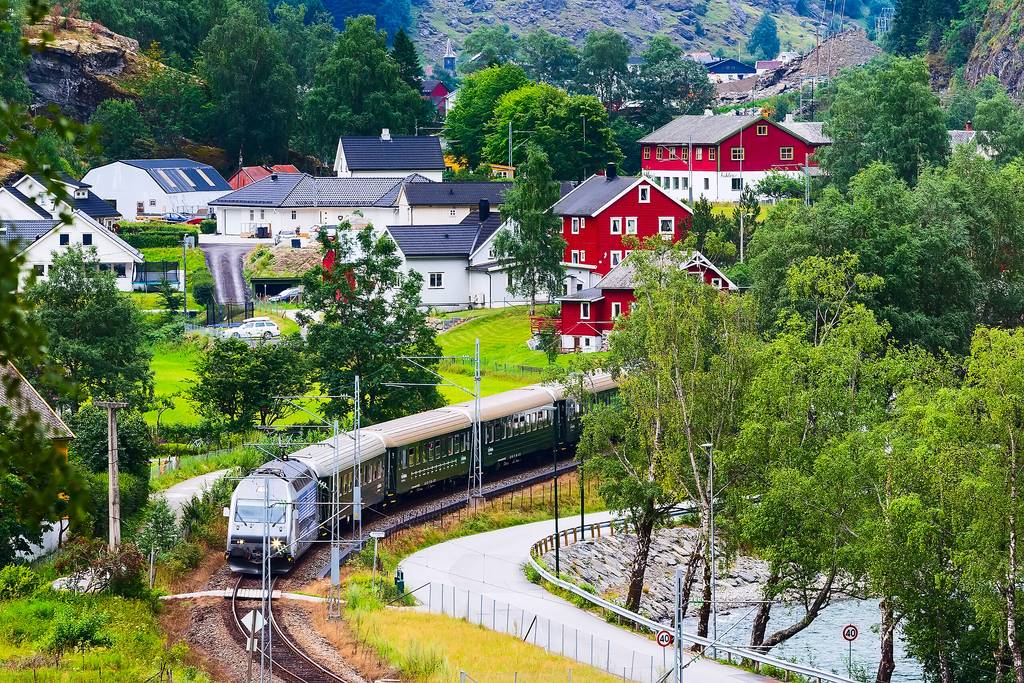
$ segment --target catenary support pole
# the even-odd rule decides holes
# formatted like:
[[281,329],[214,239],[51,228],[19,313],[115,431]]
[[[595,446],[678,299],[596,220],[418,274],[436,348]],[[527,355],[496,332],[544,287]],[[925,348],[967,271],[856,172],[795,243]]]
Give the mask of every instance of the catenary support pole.
[[108,546],[110,550],[114,550],[119,546],[121,541],[119,472],[118,435],[116,409],[128,407],[128,403],[116,401],[96,401],[95,406],[107,409],[108,445]]

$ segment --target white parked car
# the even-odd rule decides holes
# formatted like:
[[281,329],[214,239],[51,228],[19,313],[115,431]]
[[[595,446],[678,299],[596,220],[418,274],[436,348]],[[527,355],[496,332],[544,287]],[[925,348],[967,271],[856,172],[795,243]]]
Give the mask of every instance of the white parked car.
[[224,336],[230,338],[243,339],[261,339],[268,340],[274,337],[279,337],[281,334],[280,330],[276,323],[266,317],[255,317],[246,319],[238,326],[227,328],[224,332]]

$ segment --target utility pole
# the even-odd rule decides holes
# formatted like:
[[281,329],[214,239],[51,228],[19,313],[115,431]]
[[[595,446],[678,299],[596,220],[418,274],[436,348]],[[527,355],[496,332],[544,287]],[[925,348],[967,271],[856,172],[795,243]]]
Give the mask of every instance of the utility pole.
[[684,573],[682,569],[676,568],[674,583],[675,589],[674,630],[674,665],[673,667],[675,683],[683,683],[683,654],[682,631],[682,616],[683,612],[682,603]]
[[[709,537],[709,549],[712,578],[711,585],[712,641],[717,644],[717,591],[716,540],[715,505],[714,476],[714,465],[713,444],[707,443],[701,445],[706,451],[709,460],[708,483],[708,494],[710,505]],[[712,651],[712,658],[717,658],[717,648],[713,646]]]
[[482,459],[483,461],[481,430],[481,373],[480,340],[476,337],[474,356],[474,405],[473,412],[474,416],[472,428],[473,445],[471,454],[473,459],[471,473],[469,498],[482,499]]
[[743,145],[743,127],[740,130],[740,143],[741,153],[739,165],[740,185],[741,192],[740,201],[740,206],[739,255],[740,264],[744,262],[744,212],[742,204],[742,193],[744,189],[743,178],[743,164],[745,157],[745,148]]
[[186,325],[188,323],[187,288],[187,263],[186,250],[189,240],[188,236],[183,236],[182,241],[182,281],[183,303],[183,308],[185,321]]
[[804,176],[805,194],[804,201],[805,199],[805,205],[810,206],[810,181],[809,158],[809,154],[805,152]]
[[353,431],[355,455],[353,459],[353,530],[356,534],[357,540],[362,542],[362,512],[361,489],[361,464],[359,460],[361,453],[360,429],[361,425],[361,400],[360,377],[357,373],[354,377],[354,391],[353,412],[354,420]]
[[693,153],[692,132],[689,137],[688,146],[688,160],[687,164],[688,168],[688,192],[690,209],[692,209],[694,204],[693,183]]
[[119,473],[118,462],[118,440],[116,410],[120,408],[126,408],[129,403],[116,401],[96,401],[94,405],[107,409],[108,441],[108,519],[109,529],[108,546],[110,550],[115,550],[121,543]]

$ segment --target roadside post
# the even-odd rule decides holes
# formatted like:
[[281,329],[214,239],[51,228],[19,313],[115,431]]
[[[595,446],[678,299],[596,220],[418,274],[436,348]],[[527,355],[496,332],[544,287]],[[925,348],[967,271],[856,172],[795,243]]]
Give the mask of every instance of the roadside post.
[[372,531],[368,534],[374,541],[374,550],[372,571],[371,578],[371,584],[376,591],[376,577],[378,557],[378,546],[379,540],[385,536],[384,532],[380,531]]
[[859,629],[854,624],[849,624],[843,627],[842,634],[843,638],[848,642],[848,676],[852,677],[852,645],[859,635]]
[[683,612],[682,605],[684,574],[682,569],[677,568],[675,575],[675,598],[674,639],[675,643],[674,654],[674,679],[675,683],[683,683],[683,678],[682,668],[683,664],[682,635],[682,616]]

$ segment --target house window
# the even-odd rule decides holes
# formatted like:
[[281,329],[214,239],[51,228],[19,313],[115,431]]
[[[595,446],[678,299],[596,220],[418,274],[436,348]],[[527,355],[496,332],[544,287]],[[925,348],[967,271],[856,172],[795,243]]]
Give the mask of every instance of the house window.
[[681,185],[684,190],[689,188],[689,185],[688,178],[685,177],[681,179]]
[[63,233],[59,235],[59,246],[65,246],[70,244],[70,238],[69,234],[63,234]]
[[689,148],[685,146],[680,148],[680,158],[684,161],[689,162]]
[[297,218],[297,211],[293,211],[295,210],[291,211],[291,220],[296,220]]
[[571,255],[570,262],[574,264],[580,263],[579,256],[579,250],[572,250]]
[[656,159],[660,161],[660,160],[664,159],[663,158],[664,149],[660,146],[658,146],[656,150]]
[[577,217],[573,217],[571,220],[571,234],[579,234],[580,230],[580,219]]
[[252,208],[249,211],[249,218],[250,222],[251,222],[255,220],[255,212]]
[[611,317],[613,320],[621,315],[621,302],[613,302],[611,305]]
[[680,178],[678,177],[673,177],[672,181],[672,189],[677,190],[681,189],[680,188]]
[[149,206],[156,206],[156,200],[154,199],[150,199],[149,202]]
[[743,182],[742,178],[732,178],[731,181],[731,189],[734,191],[743,191]]
[[586,251],[584,250],[580,250],[579,253],[580,263],[586,263]]
[[677,149],[674,145],[668,149],[669,154],[668,155],[669,160],[678,158]]
[[45,276],[45,271],[46,267],[44,264],[35,264],[33,267],[34,274],[39,277]]
[[742,147],[733,147],[731,150],[731,161],[743,161],[745,157],[744,148]]
[[590,337],[582,337],[581,340],[582,338],[583,347],[588,348],[591,346],[591,341]]
[[651,155],[651,151],[649,146],[645,146],[643,149],[643,159],[648,160],[650,159]]
[[717,157],[717,149],[713,147],[708,148],[708,161],[715,161]]
[[577,282],[575,286],[575,291],[578,291],[576,292],[582,291],[583,287],[583,285],[581,282]]
[[646,185],[641,185],[638,189],[638,201],[641,203],[650,203],[650,186]]
[[697,147],[695,150],[695,160],[699,161],[702,160],[703,147]]
[[721,278],[716,277],[711,279],[711,284],[712,286],[717,288],[721,288],[723,283],[722,282]]
[[454,217],[457,213],[457,211],[455,208],[451,208],[450,211],[450,216]]
[[115,272],[117,278],[125,278],[127,270],[126,268],[126,264],[122,263],[116,263],[111,265],[111,269]]
[[710,188],[710,182],[709,178],[704,178],[703,182],[704,188],[704,190],[709,190]]
[[618,217],[610,218],[610,233],[616,235],[622,234],[622,218]]
[[265,211],[266,210],[262,209],[260,211],[260,219],[261,221],[265,219]]
[[585,320],[590,318],[590,302],[581,302],[580,307],[580,319]]
[[794,157],[794,148],[790,146],[786,147],[780,147],[780,160],[785,161],[792,161]]
[[91,233],[82,233],[82,246],[89,246],[93,244],[92,235]]
[[637,235],[637,227],[638,221],[637,217],[628,217],[625,219],[626,233],[628,235]]
[[429,276],[429,288],[434,289],[438,289],[443,288],[443,272],[430,272],[428,278]]
[[610,251],[610,263],[612,267],[618,266],[622,259],[622,251]]
[[659,232],[664,235],[670,235],[674,233],[675,221],[675,217],[659,217]]
[[761,124],[756,127],[756,134],[759,136],[768,136],[768,126],[765,124]]

